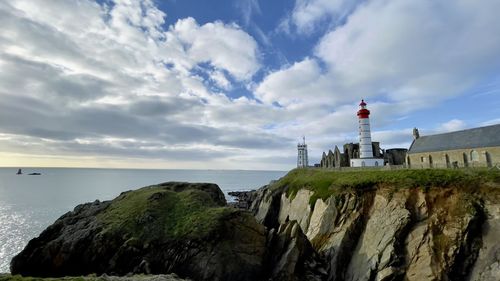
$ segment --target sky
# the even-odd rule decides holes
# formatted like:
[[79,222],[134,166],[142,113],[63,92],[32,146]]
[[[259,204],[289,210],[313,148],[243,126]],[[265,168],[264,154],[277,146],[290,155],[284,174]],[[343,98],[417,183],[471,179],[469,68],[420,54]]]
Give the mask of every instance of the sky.
[[310,164],[318,163],[323,151],[357,140],[357,111],[360,100],[365,99],[371,112],[372,141],[380,141],[382,148],[410,147],[413,127],[418,127],[422,136],[500,123],[500,1],[496,0],[412,0],[294,0],[203,0],[2,0],[0,4],[0,167],[65,167],[288,170],[296,166],[297,144],[305,135],[309,150]]

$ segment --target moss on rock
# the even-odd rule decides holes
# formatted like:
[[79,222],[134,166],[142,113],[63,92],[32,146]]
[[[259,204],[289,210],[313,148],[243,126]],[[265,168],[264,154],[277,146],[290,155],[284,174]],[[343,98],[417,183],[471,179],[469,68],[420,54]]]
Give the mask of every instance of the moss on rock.
[[144,188],[123,194],[113,201],[106,210],[96,217],[104,225],[107,232],[123,232],[143,240],[149,241],[168,238],[174,240],[182,238],[199,239],[211,234],[225,217],[235,211],[235,209],[219,206],[205,191],[194,189],[187,189],[180,192],[175,192],[158,185]]

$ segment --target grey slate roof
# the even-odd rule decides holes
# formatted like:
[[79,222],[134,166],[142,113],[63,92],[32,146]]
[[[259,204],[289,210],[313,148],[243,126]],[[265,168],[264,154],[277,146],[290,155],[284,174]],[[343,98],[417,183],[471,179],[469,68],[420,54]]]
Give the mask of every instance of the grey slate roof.
[[487,147],[491,147],[500,146],[500,124],[495,125],[470,129],[448,133],[425,136],[422,136],[414,141],[410,147],[408,154],[414,153],[431,152],[448,150]]

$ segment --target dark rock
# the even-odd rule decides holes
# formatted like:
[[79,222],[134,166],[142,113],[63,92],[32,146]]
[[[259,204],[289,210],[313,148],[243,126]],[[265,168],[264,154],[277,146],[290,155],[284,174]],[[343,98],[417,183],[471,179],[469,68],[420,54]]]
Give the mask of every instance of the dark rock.
[[182,278],[197,280],[276,280],[281,281],[304,280],[326,280],[325,263],[315,251],[295,221],[286,222],[277,230],[267,231],[250,212],[227,207],[223,194],[215,184],[195,184],[171,182],[123,193],[113,200],[102,202],[97,201],[76,206],[74,210],[62,216],[36,238],[31,240],[23,251],[11,261],[12,274],[46,277],[97,275],[103,274],[134,277],[138,274],[177,274]]
[[11,261],[11,273],[27,276],[75,276],[93,274],[125,275],[129,273],[161,274],[172,273],[196,280],[261,280],[264,274],[263,265],[266,248],[266,232],[264,227],[256,222],[250,213],[224,207],[226,203],[223,194],[215,184],[166,183],[125,193],[111,201],[82,204],[60,218],[37,237],[29,242],[25,249]]
[[287,186],[275,188],[271,185],[266,185],[256,190],[252,201],[249,209],[254,215],[259,223],[261,223],[269,229],[278,228],[280,224],[279,221],[279,214],[281,206],[281,195],[287,191]]
[[271,267],[271,280],[276,281],[302,280],[315,281],[325,280],[328,278],[327,265],[326,261],[316,252],[296,221],[290,221],[281,225],[276,234],[273,229],[270,233],[270,238],[268,246],[270,250],[270,254],[268,263]]
[[256,195],[256,190],[251,190],[253,191],[242,191],[228,192],[228,195],[235,197],[236,201],[237,202],[233,202],[229,203],[230,206],[241,209],[248,210],[249,210],[252,203],[255,199]]

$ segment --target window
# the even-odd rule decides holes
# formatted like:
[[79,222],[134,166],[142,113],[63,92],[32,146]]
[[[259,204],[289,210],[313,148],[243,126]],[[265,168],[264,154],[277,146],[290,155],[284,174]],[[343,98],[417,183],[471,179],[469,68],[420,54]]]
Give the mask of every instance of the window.
[[363,160],[361,164],[362,164],[362,167],[365,167],[365,162]]
[[467,154],[465,153],[463,153],[463,157],[464,167],[468,167],[468,163]]
[[489,153],[489,152],[486,151],[485,154],[486,159],[487,167],[492,167],[492,163],[491,156]]
[[379,164],[377,160],[375,163],[375,166],[379,166]]
[[470,158],[472,162],[478,162],[479,160],[479,155],[477,151],[473,150],[472,150],[470,154],[471,154],[471,157]]

